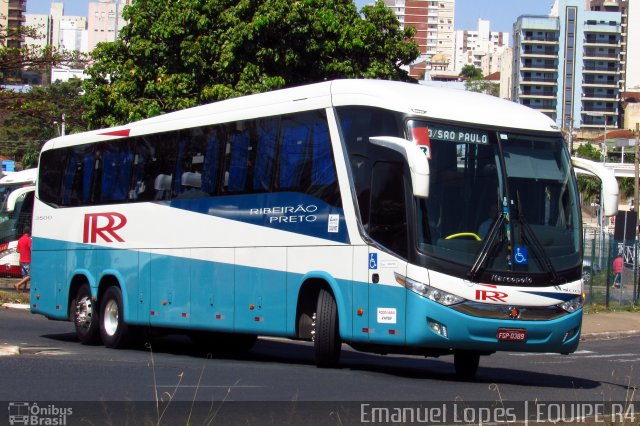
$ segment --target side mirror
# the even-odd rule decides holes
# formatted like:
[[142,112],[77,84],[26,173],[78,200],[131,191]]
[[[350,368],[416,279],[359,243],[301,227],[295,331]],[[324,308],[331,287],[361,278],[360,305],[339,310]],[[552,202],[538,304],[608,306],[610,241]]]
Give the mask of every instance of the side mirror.
[[427,158],[423,151],[415,144],[405,139],[394,137],[379,136],[381,137],[370,137],[369,140],[373,144],[397,151],[403,155],[409,167],[411,177],[413,196],[421,198],[428,198],[429,192],[429,163]]
[[575,168],[581,169],[594,175],[600,179],[602,183],[602,195],[601,202],[603,210],[602,210],[605,216],[614,216],[618,211],[619,193],[619,189],[617,181],[613,173],[607,169],[600,163],[577,157],[572,157],[572,163]]

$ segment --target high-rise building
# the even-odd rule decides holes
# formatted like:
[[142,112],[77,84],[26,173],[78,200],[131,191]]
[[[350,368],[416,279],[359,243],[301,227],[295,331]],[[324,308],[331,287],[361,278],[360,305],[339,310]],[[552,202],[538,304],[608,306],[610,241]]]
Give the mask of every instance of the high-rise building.
[[619,81],[621,91],[628,91],[633,90],[640,91],[640,3],[636,0],[589,0],[588,6],[591,11],[621,12],[620,59],[620,77]]
[[465,65],[473,65],[478,68],[480,68],[485,76],[495,72],[500,71],[500,66],[501,56],[505,48],[509,47],[509,33],[505,32],[490,32],[490,21],[479,18],[477,30],[467,30],[455,31],[456,36],[454,69],[458,74]]
[[20,47],[25,39],[19,35],[7,35],[6,30],[16,33],[17,30],[24,25],[26,8],[26,0],[4,0],[0,2],[0,27],[6,32],[0,42],[6,47]]
[[412,27],[416,29],[414,39],[418,44],[420,55],[418,60],[410,66],[410,75],[416,78],[420,78],[424,75],[425,71],[438,70],[450,71],[454,69],[454,46],[455,42],[454,23],[455,0],[384,0],[385,5],[393,10],[400,23],[401,27]]
[[42,48],[46,46],[50,46],[57,49],[72,51],[76,50],[84,53],[88,53],[87,42],[87,24],[85,16],[64,16],[64,4],[60,2],[53,2],[50,7],[50,11],[49,15],[39,14],[27,14],[25,25],[37,30],[38,36],[34,38],[29,37],[25,39],[25,44],[29,46],[36,46]]
[[115,41],[120,31],[126,23],[122,17],[122,13],[124,6],[131,4],[132,0],[100,0],[96,2],[89,3],[88,12],[88,46],[90,51],[94,49],[97,44],[101,42],[111,42]]
[[620,11],[600,10],[589,10],[586,0],[556,0],[549,16],[520,16],[514,26],[514,53],[512,75],[512,100],[542,111],[556,121],[559,127],[567,129],[597,129],[618,127],[621,73],[621,61],[622,15]]

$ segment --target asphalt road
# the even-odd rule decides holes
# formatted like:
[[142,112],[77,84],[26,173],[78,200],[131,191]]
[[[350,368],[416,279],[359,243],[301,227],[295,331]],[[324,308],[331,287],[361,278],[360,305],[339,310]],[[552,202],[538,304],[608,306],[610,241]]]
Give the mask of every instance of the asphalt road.
[[298,412],[310,401],[337,402],[460,401],[490,405],[505,401],[595,401],[634,402],[640,417],[640,336],[616,340],[583,342],[576,353],[570,355],[501,353],[482,358],[475,382],[463,382],[456,379],[451,356],[438,359],[407,356],[383,356],[358,353],[344,346],[340,369],[319,369],[314,366],[311,344],[262,338],[247,356],[231,358],[214,358],[200,351],[182,336],[169,336],[154,340],[150,346],[124,350],[113,350],[98,346],[83,346],[76,341],[72,323],[50,321],[23,311],[1,310],[0,315],[0,345],[20,345],[22,355],[0,357],[0,401],[52,401],[61,404],[77,401],[128,402],[147,401],[151,410],[161,401],[187,404],[194,401],[232,405],[236,401],[296,403]]

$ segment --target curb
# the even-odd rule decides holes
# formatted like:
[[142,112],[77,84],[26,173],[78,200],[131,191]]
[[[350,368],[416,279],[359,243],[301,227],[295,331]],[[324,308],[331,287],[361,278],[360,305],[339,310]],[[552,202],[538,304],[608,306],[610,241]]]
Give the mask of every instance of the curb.
[[17,346],[0,346],[0,356],[10,356],[19,355],[20,353],[20,348]]
[[6,309],[26,310],[30,310],[30,305],[28,304],[8,303],[4,303],[0,305],[1,308]]
[[597,332],[585,334],[581,335],[581,341],[609,340],[629,337],[640,336],[640,330],[627,330],[629,331],[606,332]]

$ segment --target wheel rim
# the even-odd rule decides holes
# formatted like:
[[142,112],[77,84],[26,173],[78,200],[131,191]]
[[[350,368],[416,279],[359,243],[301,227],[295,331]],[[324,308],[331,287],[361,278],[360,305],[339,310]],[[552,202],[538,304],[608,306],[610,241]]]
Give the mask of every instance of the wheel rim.
[[80,327],[88,329],[91,325],[93,308],[92,310],[92,300],[88,297],[84,297],[79,300],[76,306],[76,324]]
[[118,307],[117,303],[113,300],[109,300],[104,310],[104,315],[103,322],[105,331],[109,336],[113,336],[116,332],[118,327],[119,321]]

